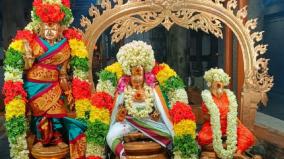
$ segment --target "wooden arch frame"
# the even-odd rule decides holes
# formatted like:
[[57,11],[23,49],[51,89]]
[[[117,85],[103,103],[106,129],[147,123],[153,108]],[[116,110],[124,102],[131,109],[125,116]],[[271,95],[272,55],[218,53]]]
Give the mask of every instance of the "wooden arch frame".
[[[84,37],[89,53],[89,59],[92,59],[94,47],[101,34],[108,28],[112,26],[112,41],[117,42],[135,33],[145,32],[161,24],[168,29],[174,24],[190,29],[200,29],[205,32],[209,32],[218,37],[222,37],[222,27],[221,22],[232,30],[239,42],[243,55],[245,79],[241,95],[241,101],[239,101],[240,109],[240,118],[242,121],[246,120],[245,125],[253,130],[254,121],[259,102],[266,104],[267,98],[267,93],[273,85],[273,77],[268,75],[268,60],[259,56],[267,51],[267,45],[259,44],[262,39],[262,32],[251,32],[257,25],[257,19],[248,20],[245,24],[244,21],[247,15],[247,7],[237,9],[237,0],[229,0],[224,5],[224,0],[143,0],[130,0],[126,3],[123,3],[123,0],[114,0],[115,4],[113,4],[108,0],[102,0],[101,6],[103,10],[102,14],[93,4],[89,10],[89,14],[92,19],[82,17],[81,24],[85,28],[84,33]],[[92,72],[90,69],[90,81],[93,81]],[[90,60],[90,65],[92,65],[92,60]]]

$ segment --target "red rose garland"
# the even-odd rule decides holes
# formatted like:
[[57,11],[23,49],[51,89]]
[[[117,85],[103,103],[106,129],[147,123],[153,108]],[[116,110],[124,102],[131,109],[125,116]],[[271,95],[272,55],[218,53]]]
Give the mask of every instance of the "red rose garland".
[[89,83],[85,81],[82,81],[76,78],[74,78],[72,82],[72,91],[73,95],[76,100],[80,99],[89,98],[91,97],[91,88]]
[[56,23],[62,21],[65,15],[65,14],[61,9],[59,5],[55,4],[49,5],[51,4],[42,4],[37,6],[36,5],[35,11],[36,13],[43,22],[50,23]]
[[110,111],[112,110],[113,106],[113,101],[114,103],[112,96],[107,93],[103,92],[98,92],[93,95],[91,100],[93,105],[97,107],[98,108],[105,108],[109,110]]
[[195,115],[194,115],[190,106],[184,103],[180,102],[176,102],[172,109],[170,110],[170,114],[174,123],[178,123],[182,120],[186,120],[186,119],[195,121]]
[[73,39],[82,40],[82,35],[75,29],[68,29],[63,32],[64,37],[68,39],[68,40]]
[[35,34],[28,30],[20,30],[18,31],[17,32],[17,33],[14,39],[15,40],[22,40],[24,39],[28,41],[30,45],[31,44],[32,44],[34,40],[35,36]]
[[23,88],[23,83],[21,82],[15,82],[15,83],[11,81],[6,81],[4,84],[3,89],[3,93],[5,96],[5,98],[4,103],[7,104],[11,101],[17,97],[18,97],[22,96],[21,97],[25,102],[26,100],[27,95],[24,89]]

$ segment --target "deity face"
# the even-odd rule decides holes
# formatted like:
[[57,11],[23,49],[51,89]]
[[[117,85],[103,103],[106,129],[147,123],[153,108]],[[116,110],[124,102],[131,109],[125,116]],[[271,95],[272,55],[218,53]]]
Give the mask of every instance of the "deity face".
[[143,68],[138,66],[139,67],[133,67],[131,70],[131,75],[130,82],[133,88],[138,89],[143,87],[144,81],[144,72]]
[[223,94],[224,90],[224,84],[222,82],[218,81],[213,81],[215,82],[212,82],[211,86],[211,90],[214,95],[219,97]]
[[60,33],[60,24],[56,23],[43,23],[41,29],[42,36],[47,40],[52,41],[56,40],[59,37]]

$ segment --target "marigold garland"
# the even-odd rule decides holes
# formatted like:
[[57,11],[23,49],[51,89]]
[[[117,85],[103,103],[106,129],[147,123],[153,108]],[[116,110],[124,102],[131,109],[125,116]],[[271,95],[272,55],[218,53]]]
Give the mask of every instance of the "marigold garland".
[[96,106],[92,106],[91,108],[89,121],[94,122],[97,120],[101,121],[103,123],[108,125],[110,122],[110,113],[108,109],[102,108],[97,108]]
[[85,45],[83,44],[85,43],[76,39],[71,39],[70,41],[69,39],[69,43],[71,50],[71,54],[72,56],[76,56],[80,58],[84,58],[88,57],[88,53]]
[[24,53],[25,51],[24,45],[24,41],[22,40],[17,40],[13,41],[10,45],[9,48],[12,48],[17,51],[21,53]]
[[196,135],[195,131],[196,129],[196,123],[194,121],[190,120],[183,120],[185,119],[182,120],[176,124],[174,124],[174,131],[176,136],[182,136],[188,134],[192,136],[194,139]]
[[9,120],[13,118],[14,117],[24,116],[25,114],[25,101],[21,99],[13,99],[13,100],[6,104],[5,109],[6,113],[5,116],[6,120]]
[[92,105],[91,104],[89,99],[78,99],[80,100],[76,100],[75,103],[76,114],[77,118],[84,118],[82,119],[86,118],[85,113],[89,111]]
[[160,84],[162,84],[171,77],[175,76],[177,75],[175,71],[172,69],[166,64],[162,64],[160,65],[164,68],[162,70],[157,73],[156,77]]

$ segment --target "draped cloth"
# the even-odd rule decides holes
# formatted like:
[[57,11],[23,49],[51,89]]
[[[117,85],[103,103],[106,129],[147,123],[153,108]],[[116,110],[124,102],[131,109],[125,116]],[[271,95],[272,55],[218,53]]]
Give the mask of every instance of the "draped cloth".
[[[243,152],[249,148],[253,145],[255,141],[254,136],[241,122],[238,122],[237,131],[237,150]],[[220,119],[222,135],[224,136],[226,135],[227,125],[227,115],[229,111],[229,101],[227,96],[225,92],[220,98],[216,97],[217,96],[212,95],[213,99],[219,110],[220,114]],[[198,141],[201,146],[204,146],[212,143],[213,141],[213,137],[212,128],[210,124],[210,121],[206,121],[203,125],[200,132],[198,134]],[[204,115],[208,115],[208,110],[205,104],[206,103],[202,103],[202,111]]]
[[124,100],[124,93],[117,95],[114,107],[111,118],[111,122],[110,129],[107,136],[107,142],[112,151],[118,156],[121,156],[124,152],[125,154],[122,137],[130,133],[138,130],[146,136],[150,138],[161,145],[161,146],[165,147],[170,144],[172,139],[173,134],[173,126],[169,117],[167,108],[165,102],[159,89],[157,86],[153,91],[153,95],[155,107],[161,115],[161,121],[156,122],[147,117],[142,119],[129,116],[122,122],[116,122],[115,120],[119,105],[123,104]]
[[62,91],[59,81],[60,70],[63,63],[70,58],[70,49],[66,38],[51,46],[48,42],[38,37],[34,40],[36,41],[33,47],[33,54],[37,56],[33,65],[27,72],[25,78],[24,87],[28,95],[30,109],[31,109],[33,116],[31,124],[31,130],[37,137],[37,139],[45,144],[55,144],[61,141],[61,134],[65,134],[65,138],[69,141],[70,151],[70,155],[72,159],[85,158],[86,140],[84,133],[86,129],[86,125],[74,119],[66,117],[67,113],[64,103]]

